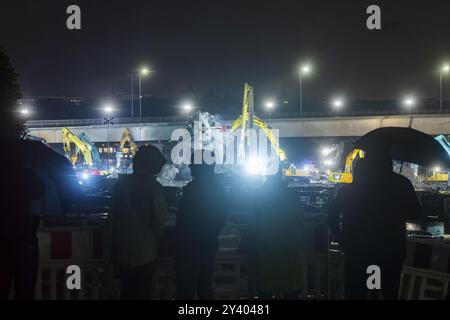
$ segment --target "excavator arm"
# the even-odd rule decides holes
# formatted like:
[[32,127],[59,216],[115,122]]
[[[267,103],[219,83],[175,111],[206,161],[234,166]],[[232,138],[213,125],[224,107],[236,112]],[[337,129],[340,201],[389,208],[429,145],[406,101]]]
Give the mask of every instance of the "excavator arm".
[[119,145],[120,150],[123,150],[125,146],[126,142],[128,142],[130,151],[130,154],[134,157],[138,149],[138,147],[129,129],[130,128],[126,128],[124,133],[120,141],[120,147]]
[[[93,159],[91,151],[88,145],[84,142],[67,128],[62,128],[63,135],[64,149],[69,158],[73,166],[77,162],[79,151],[83,154],[85,164],[89,166],[93,166]],[[76,149],[73,153],[72,151],[72,143],[75,145]]]
[[288,163],[288,160],[284,150],[280,146],[271,129],[265,121],[254,115],[253,108],[253,87],[251,84],[245,83],[244,89],[244,93],[242,110],[242,114],[232,123],[231,130],[234,131],[241,128],[240,147],[242,153],[242,148],[247,145],[245,138],[247,123],[249,127],[257,126],[260,130],[263,130],[280,160],[287,168],[283,169],[283,173],[288,176],[305,176],[298,172],[298,171],[293,164]]

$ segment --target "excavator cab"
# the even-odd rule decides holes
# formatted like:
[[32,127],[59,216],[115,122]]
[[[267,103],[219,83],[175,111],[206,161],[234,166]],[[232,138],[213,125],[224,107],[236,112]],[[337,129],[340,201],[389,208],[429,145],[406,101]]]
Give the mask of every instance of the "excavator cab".
[[352,174],[354,160],[358,157],[361,159],[364,158],[364,150],[354,148],[346,157],[345,167],[343,172],[330,172],[329,175],[329,181],[332,183],[344,183],[348,184],[353,182],[353,172]]

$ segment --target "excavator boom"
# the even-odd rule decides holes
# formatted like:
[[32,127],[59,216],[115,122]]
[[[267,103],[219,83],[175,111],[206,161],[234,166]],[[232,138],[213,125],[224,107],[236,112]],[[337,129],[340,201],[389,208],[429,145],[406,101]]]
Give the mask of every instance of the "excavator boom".
[[[63,136],[64,150],[68,156],[72,164],[75,165],[78,159],[78,153],[81,152],[84,158],[84,163],[89,166],[93,166],[93,158],[92,153],[89,147],[89,145],[84,142],[67,128],[62,129]],[[72,152],[72,142],[76,148],[75,152]]]
[[[245,83],[244,88],[243,104],[242,109],[242,114],[232,123],[231,130],[234,131],[241,128],[240,147],[241,155],[245,146],[246,148],[248,143],[245,138],[247,126],[251,128],[255,126],[264,131],[267,137],[280,160],[285,164],[288,160],[284,150],[279,145],[278,141],[267,123],[260,118],[254,115],[254,110],[253,106],[254,94],[253,87],[250,83]],[[289,164],[287,169],[283,169],[283,173],[288,176],[305,176],[298,172],[298,171],[293,164]]]

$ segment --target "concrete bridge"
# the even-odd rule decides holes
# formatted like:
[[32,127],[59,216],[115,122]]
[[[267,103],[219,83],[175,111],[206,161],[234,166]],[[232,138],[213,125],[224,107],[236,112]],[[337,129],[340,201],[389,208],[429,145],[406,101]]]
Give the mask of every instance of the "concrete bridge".
[[[410,127],[432,135],[445,134],[450,134],[450,114],[434,114],[432,115],[405,115],[383,116],[346,117],[336,118],[294,118],[274,119],[266,120],[271,128],[279,129],[280,138],[325,137],[358,137],[376,128],[388,126]],[[119,141],[125,129],[129,128],[136,141],[150,141],[169,140],[173,131],[178,128],[185,128],[188,124],[187,118],[155,118],[139,123],[128,121],[124,119],[117,119],[115,124],[110,126],[109,141]],[[77,134],[84,132],[92,142],[106,142],[108,138],[108,129],[101,119],[88,120],[38,121],[31,121],[27,123],[32,134],[45,139],[50,143],[62,143],[62,127],[67,127]],[[226,126],[230,126],[232,122],[227,120],[219,124]]]

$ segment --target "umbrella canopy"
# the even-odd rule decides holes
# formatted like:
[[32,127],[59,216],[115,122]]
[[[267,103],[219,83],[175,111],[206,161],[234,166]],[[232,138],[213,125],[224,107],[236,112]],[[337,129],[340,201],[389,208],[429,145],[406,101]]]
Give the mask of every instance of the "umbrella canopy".
[[437,166],[450,168],[450,157],[444,148],[431,136],[415,129],[402,127],[384,127],[373,130],[360,138],[355,142],[355,148],[360,148],[367,152],[387,152],[392,159],[421,165],[427,167],[433,167]]

